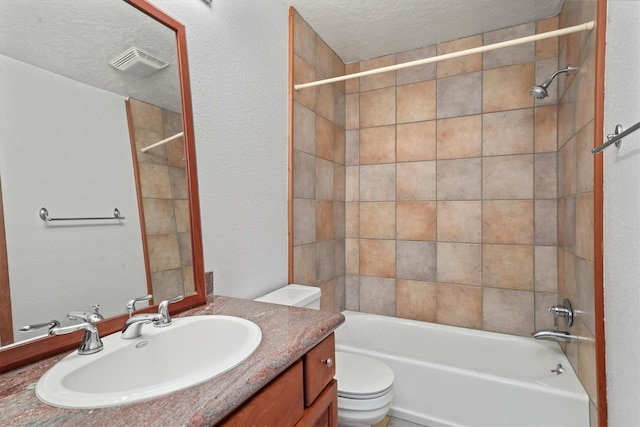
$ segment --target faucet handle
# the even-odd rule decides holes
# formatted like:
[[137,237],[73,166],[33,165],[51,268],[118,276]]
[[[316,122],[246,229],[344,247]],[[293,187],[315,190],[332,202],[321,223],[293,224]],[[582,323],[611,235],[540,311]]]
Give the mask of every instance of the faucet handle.
[[93,305],[93,312],[87,311],[71,311],[67,313],[67,318],[70,320],[77,320],[93,324],[97,323],[99,321],[104,320],[104,318],[99,312],[99,305]]
[[549,307],[548,311],[552,313],[554,317],[554,327],[558,327],[558,317],[564,318],[565,323],[568,327],[573,325],[574,312],[571,304],[569,300],[565,298],[562,305],[556,305]]
[[49,330],[49,335],[53,329],[61,327],[60,326],[60,322],[56,320],[52,320],[50,321],[31,325],[27,325],[20,328],[19,331],[22,332],[29,332],[33,330],[39,329],[47,327]]
[[154,322],[154,326],[159,327],[164,327],[170,325],[172,321],[169,313],[168,306],[170,303],[174,303],[180,301],[184,299],[184,295],[181,294],[173,298],[166,300],[161,301],[158,306],[158,312],[161,316],[161,320],[157,322]]
[[129,301],[126,306],[126,309],[128,313],[129,317],[131,317],[135,308],[136,303],[144,301],[148,301],[152,299],[152,294],[148,294],[148,295],[140,297],[135,298]]

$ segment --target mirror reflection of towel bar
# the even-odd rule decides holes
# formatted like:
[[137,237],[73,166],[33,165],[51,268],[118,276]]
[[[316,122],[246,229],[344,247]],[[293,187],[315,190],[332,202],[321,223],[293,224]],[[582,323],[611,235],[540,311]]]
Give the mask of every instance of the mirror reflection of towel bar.
[[40,209],[39,214],[40,218],[44,221],[61,221],[96,220],[123,220],[126,218],[121,215],[119,209],[115,208],[113,212],[113,217],[87,217],[65,218],[54,218],[50,217],[47,209],[43,207]]

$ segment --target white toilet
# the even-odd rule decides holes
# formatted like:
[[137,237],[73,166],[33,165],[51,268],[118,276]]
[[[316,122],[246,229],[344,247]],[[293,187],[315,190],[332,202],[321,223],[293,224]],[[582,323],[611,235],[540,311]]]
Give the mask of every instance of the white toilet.
[[[338,410],[339,426],[356,427],[370,426],[382,420],[389,411],[393,396],[393,389],[394,373],[388,366],[377,360],[363,355],[345,352],[336,351],[336,378],[338,385]],[[321,289],[316,287],[299,285],[294,284],[278,289],[255,300],[258,301],[316,309],[320,308]]]

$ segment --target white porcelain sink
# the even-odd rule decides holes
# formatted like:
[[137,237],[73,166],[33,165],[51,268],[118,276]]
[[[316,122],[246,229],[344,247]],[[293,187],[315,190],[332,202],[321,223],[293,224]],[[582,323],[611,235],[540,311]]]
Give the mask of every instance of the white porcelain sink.
[[36,394],[44,402],[54,406],[68,408],[100,408],[127,404],[155,397],[188,387],[212,378],[233,368],[251,355],[260,343],[262,334],[260,328],[253,322],[237,317],[217,315],[174,318],[171,325],[161,329],[150,325],[143,325],[141,337],[129,340],[122,339],[119,332],[103,338],[104,349],[98,353],[90,355],[79,355],[75,352],[61,360],[45,373],[36,385]]

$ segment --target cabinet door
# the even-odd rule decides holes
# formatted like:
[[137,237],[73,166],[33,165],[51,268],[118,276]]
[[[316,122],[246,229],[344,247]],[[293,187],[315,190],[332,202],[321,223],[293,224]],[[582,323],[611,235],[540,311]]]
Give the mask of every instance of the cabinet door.
[[310,406],[329,383],[335,375],[335,339],[333,333],[313,348],[303,357],[304,367],[304,378],[305,406]]
[[260,391],[220,425],[227,427],[261,427],[265,426],[274,427],[293,426],[302,416],[304,411],[302,362],[298,361]]
[[338,427],[337,381],[333,379],[331,382],[318,397],[314,403],[304,411],[304,415],[300,420],[296,427]]

